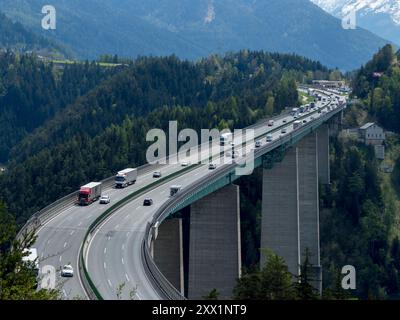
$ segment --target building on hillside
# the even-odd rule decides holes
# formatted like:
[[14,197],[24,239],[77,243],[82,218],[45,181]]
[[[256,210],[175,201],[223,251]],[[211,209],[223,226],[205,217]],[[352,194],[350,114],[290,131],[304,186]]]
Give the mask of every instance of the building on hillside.
[[385,139],[385,133],[383,129],[376,124],[371,122],[362,126],[359,130],[359,134],[360,138],[365,144],[370,145],[381,145],[384,143]]
[[345,87],[345,82],[343,81],[337,81],[319,80],[313,80],[313,85],[319,87],[329,89],[337,89]]
[[375,154],[378,159],[383,160],[385,159],[385,148],[384,144],[386,136],[384,130],[376,124],[371,122],[362,126],[359,130],[359,137],[360,141],[361,141],[367,145],[371,145],[374,146]]

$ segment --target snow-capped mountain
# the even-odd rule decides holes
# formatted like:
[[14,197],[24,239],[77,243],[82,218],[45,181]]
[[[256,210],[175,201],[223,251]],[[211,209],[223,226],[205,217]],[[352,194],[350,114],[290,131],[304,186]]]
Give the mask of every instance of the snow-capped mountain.
[[326,11],[338,17],[342,17],[346,16],[352,11],[356,12],[357,22],[358,25],[367,29],[400,45],[400,0],[309,0],[311,1]]

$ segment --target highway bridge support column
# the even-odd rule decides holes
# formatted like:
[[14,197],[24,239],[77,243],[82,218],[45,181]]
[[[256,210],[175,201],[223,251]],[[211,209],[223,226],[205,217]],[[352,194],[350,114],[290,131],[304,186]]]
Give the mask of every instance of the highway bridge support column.
[[332,136],[337,136],[339,133],[342,127],[343,117],[343,112],[340,112],[340,113],[331,118],[328,123],[329,123],[329,135]]
[[153,245],[153,253],[154,260],[157,266],[163,274],[175,288],[184,294],[183,252],[182,229],[182,219],[178,218],[175,218],[166,220],[159,226],[157,238]]
[[240,208],[239,187],[235,185],[229,185],[209,195],[197,202],[191,205],[190,220],[189,268],[188,285],[188,299],[201,299],[210,293],[213,289],[217,289],[220,299],[230,299],[237,279],[240,277],[241,265],[240,228]]
[[300,255],[299,238],[299,200],[298,196],[299,192],[298,177],[298,149],[295,147],[288,150],[285,157],[281,163],[277,163],[272,169],[263,169],[262,217],[261,234],[261,267],[263,267],[266,261],[266,255],[263,249],[270,249],[276,254],[284,259],[291,273],[295,275],[299,274]]
[[300,238],[301,260],[303,263],[306,256],[306,250],[308,249],[310,255],[309,260],[313,267],[309,276],[314,279],[313,285],[322,293],[322,275],[320,261],[320,245],[319,222],[319,190],[318,157],[318,144],[317,133],[312,133],[299,142],[298,147],[298,160],[299,196]]
[[[313,132],[300,141],[297,146],[289,149],[283,161],[269,170],[264,167],[263,178],[262,220],[261,239],[261,249],[270,249],[285,260],[289,270],[294,275],[300,275],[300,263],[304,262],[306,250],[310,252],[309,261],[314,267],[310,275],[315,281],[314,286],[321,292],[320,242],[319,235],[318,154],[318,146],[317,133]],[[261,251],[261,265],[265,264],[266,258],[265,253]]]
[[330,184],[330,155],[329,157],[330,149],[329,127],[326,123],[317,130],[318,148],[318,170],[319,182],[324,185]]

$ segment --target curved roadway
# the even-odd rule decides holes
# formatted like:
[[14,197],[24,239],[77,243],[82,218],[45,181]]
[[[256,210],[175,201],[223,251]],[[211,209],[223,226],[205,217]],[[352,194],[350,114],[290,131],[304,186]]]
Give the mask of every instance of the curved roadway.
[[[151,222],[157,208],[169,200],[169,191],[170,185],[175,184],[181,185],[185,188],[210,173],[207,165],[203,165],[198,168],[177,178],[172,182],[163,184],[132,201],[117,211],[99,226],[91,240],[87,255],[85,259],[88,271],[94,283],[104,299],[117,299],[117,288],[123,285],[119,298],[126,299],[161,299],[145,274],[141,253],[141,246],[147,224]],[[255,130],[257,136],[273,131],[273,140],[278,139],[282,134],[280,130],[275,129],[284,124],[283,120],[286,120],[287,135],[293,131],[292,123],[295,119],[291,116],[286,115],[275,119],[274,127],[268,127],[265,123]],[[151,207],[143,207],[143,197],[151,197],[155,204]],[[305,119],[312,121],[312,117],[317,118],[320,114],[313,112],[309,112]],[[318,103],[318,108],[322,108],[322,103]],[[263,146],[267,142],[263,138]],[[254,144],[247,147],[253,148]]]
[[[170,182],[162,183],[142,196],[136,197],[123,207],[119,209],[100,225],[92,239],[85,259],[90,276],[100,292],[105,299],[117,299],[117,287],[123,284],[122,299],[159,299],[160,297],[147,278],[143,269],[143,263],[141,259],[141,245],[147,223],[151,221],[157,208],[169,199],[169,185],[178,184],[184,187],[196,182],[196,180],[209,174],[208,166],[202,165],[177,177]],[[75,273],[73,278],[60,278],[58,272],[57,281],[66,299],[79,298],[87,298],[78,274],[78,261],[79,251],[86,232],[91,223],[107,209],[109,205],[101,205],[97,202],[87,207],[69,206],[63,210],[38,230],[38,238],[35,246],[38,250],[40,261],[40,266],[51,265],[60,270],[62,265],[69,263],[73,266]],[[179,164],[164,165],[160,170],[158,165],[139,170],[136,184],[124,189],[107,188],[102,192],[109,195],[114,203],[155,181],[152,175],[154,170],[162,171],[163,177],[183,169]],[[287,121],[288,134],[293,130],[292,123],[295,119],[287,114],[275,118],[275,123],[273,127],[266,126],[266,122],[259,124],[255,127],[256,137],[264,134],[284,124],[283,119]],[[146,196],[154,199],[154,205],[150,207],[143,207],[143,200]],[[279,129],[274,134],[274,140],[280,137],[281,133]],[[317,107],[321,108],[322,104],[318,103]],[[319,116],[315,112],[314,117]]]

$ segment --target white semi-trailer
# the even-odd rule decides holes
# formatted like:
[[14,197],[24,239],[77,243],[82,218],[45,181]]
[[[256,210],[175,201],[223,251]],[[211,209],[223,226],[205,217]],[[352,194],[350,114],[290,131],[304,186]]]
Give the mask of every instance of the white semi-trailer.
[[176,195],[182,188],[182,186],[178,185],[174,185],[170,187],[170,196],[172,197]]
[[232,143],[233,135],[232,133],[223,133],[225,134],[221,134],[220,139],[220,145],[222,146],[229,145],[227,144]]
[[115,184],[117,188],[122,188],[126,187],[135,183],[137,179],[137,169],[132,168],[128,168],[117,173],[117,174],[115,178]]
[[301,127],[302,126],[302,122],[300,121],[294,121],[293,126],[293,130],[295,130]]

